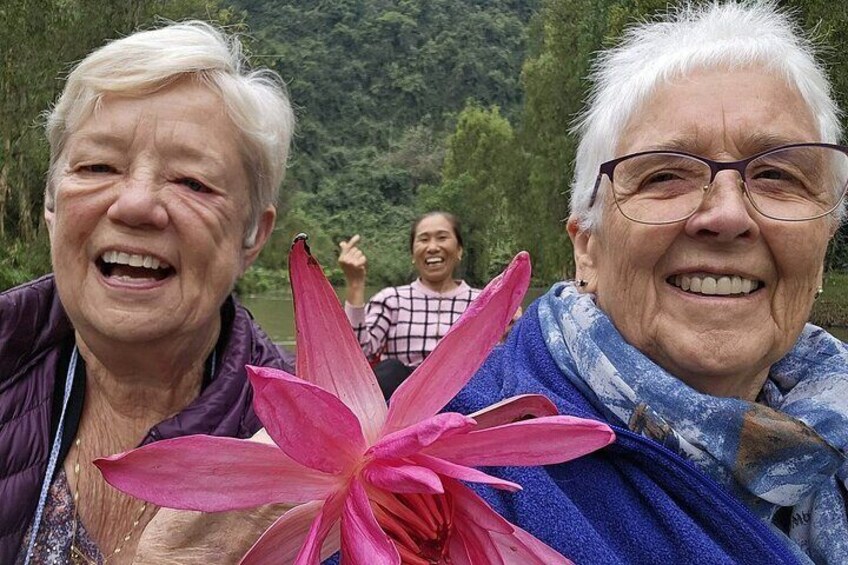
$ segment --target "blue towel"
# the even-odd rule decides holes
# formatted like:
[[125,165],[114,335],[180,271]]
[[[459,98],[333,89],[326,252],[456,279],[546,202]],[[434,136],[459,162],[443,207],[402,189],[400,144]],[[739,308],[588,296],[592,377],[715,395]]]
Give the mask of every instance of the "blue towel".
[[[482,487],[476,489],[495,509],[578,564],[653,563],[716,563],[755,564],[800,563],[806,560],[793,551],[782,536],[699,469],[659,443],[616,426],[617,442],[602,450],[571,462],[548,467],[486,469],[494,474],[523,485],[524,491],[513,494]],[[547,349],[539,321],[538,302],[533,304],[513,329],[506,344],[499,346],[446,410],[469,414],[505,397],[527,393],[543,393],[557,405],[561,413],[608,421],[563,373]]]

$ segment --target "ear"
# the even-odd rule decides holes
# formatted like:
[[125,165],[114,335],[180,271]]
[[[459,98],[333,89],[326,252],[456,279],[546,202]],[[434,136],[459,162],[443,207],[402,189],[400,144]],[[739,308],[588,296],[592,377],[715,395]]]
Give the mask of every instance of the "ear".
[[458,261],[462,261],[463,253],[463,247],[461,246],[459,246],[458,251]]
[[268,206],[261,214],[258,221],[255,236],[252,241],[245,245],[242,255],[242,266],[241,275],[245,272],[255,260],[269,239],[274,227],[276,216],[276,210],[274,206]]
[[571,240],[573,248],[576,271],[575,275],[577,280],[581,279],[586,281],[587,285],[583,287],[583,291],[593,293],[597,291],[597,266],[594,256],[593,250],[594,248],[593,233],[582,229],[579,221],[577,217],[571,216],[567,223],[567,231]]
[[55,212],[46,208],[44,210],[44,217],[45,221],[48,231],[48,236],[52,243],[53,235],[53,231],[55,219]]

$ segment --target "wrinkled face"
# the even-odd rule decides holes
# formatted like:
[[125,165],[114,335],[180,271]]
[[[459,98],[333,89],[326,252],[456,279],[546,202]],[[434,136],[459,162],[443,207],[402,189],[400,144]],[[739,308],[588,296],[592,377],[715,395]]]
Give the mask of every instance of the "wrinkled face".
[[434,215],[426,217],[420,221],[416,229],[412,249],[413,261],[421,279],[426,285],[437,286],[450,279],[456,266],[461,260],[462,249],[454,233],[451,223],[443,215]]
[[[641,225],[627,220],[616,208],[606,181],[602,224],[591,234],[579,231],[573,218],[568,227],[575,243],[578,277],[589,281],[588,290],[596,293],[599,306],[607,312],[626,340],[689,385],[711,395],[755,398],[771,366],[792,347],[809,315],[816,290],[821,284],[823,259],[834,224],[830,217],[804,222],[780,222],[758,215],[741,190],[737,171],[720,171],[701,208],[689,220],[666,226]],[[816,122],[797,91],[772,74],[756,69],[730,71],[714,69],[695,72],[661,87],[628,124],[617,148],[616,157],[652,149],[675,149],[719,160],[737,160],[781,144],[820,141]],[[718,295],[715,289],[726,289],[731,293]]]
[[273,208],[263,211],[256,247],[244,248],[243,243],[249,211],[248,178],[239,151],[239,135],[226,115],[222,102],[214,92],[187,79],[142,98],[106,95],[101,106],[70,135],[58,163],[55,212],[47,212],[55,277],[62,302],[77,330],[117,341],[137,342],[216,332],[220,307],[236,279],[257,255],[274,220]]

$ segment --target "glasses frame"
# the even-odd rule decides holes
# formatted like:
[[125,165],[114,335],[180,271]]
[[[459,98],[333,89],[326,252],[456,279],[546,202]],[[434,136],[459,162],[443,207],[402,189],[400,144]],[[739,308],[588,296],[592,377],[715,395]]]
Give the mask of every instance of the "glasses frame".
[[[716,176],[719,172],[726,170],[733,170],[739,172],[741,188],[755,210],[763,216],[777,221],[796,222],[811,221],[831,214],[840,206],[848,191],[848,182],[843,186],[841,194],[832,208],[813,217],[800,219],[792,219],[780,218],[767,214],[760,209],[750,194],[745,178],[745,170],[751,162],[768,154],[793,148],[814,147],[828,148],[842,153],[848,157],[848,146],[824,143],[798,143],[779,146],[763,151],[744,159],[733,161],[717,161],[697,155],[685,152],[673,150],[656,150],[644,151],[630,154],[605,162],[600,165],[598,174],[588,207],[594,206],[603,176],[607,177],[614,186],[614,170],[618,164],[629,159],[645,155],[660,154],[678,155],[694,159],[707,165],[710,170],[710,178],[708,184],[701,189],[706,193],[713,184]],[[686,221],[700,209],[700,205],[687,215],[679,219],[662,221],[647,221],[634,219],[627,215],[621,208],[613,186],[613,197],[618,209],[627,220],[646,225],[666,225]]]

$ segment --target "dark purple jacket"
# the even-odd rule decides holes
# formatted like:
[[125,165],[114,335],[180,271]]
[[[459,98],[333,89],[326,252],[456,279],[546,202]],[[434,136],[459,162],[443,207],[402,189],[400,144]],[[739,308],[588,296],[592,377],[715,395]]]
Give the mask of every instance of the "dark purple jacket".
[[[23,535],[34,513],[52,442],[51,431],[55,386],[61,353],[73,339],[73,329],[59,300],[52,274],[0,294],[0,563],[13,563],[18,549],[24,545]],[[194,401],[180,413],[154,426],[142,443],[192,434],[204,434],[245,438],[255,433],[261,426],[252,408],[252,390],[247,380],[244,366],[248,364],[283,368],[291,372],[291,357],[279,349],[254,322],[248,311],[233,299],[228,300],[221,312],[229,311],[229,335],[219,343],[219,360],[211,381]]]

